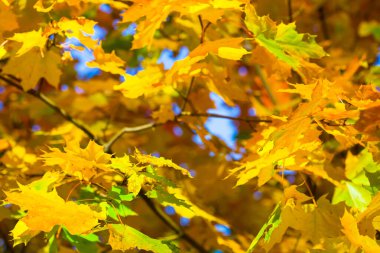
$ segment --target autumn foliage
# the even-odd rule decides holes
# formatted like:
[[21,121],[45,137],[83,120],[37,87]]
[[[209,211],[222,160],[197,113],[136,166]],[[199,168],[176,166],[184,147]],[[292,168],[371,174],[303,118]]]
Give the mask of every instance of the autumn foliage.
[[0,252],[151,252],[160,253],[183,252],[353,252],[380,252],[380,137],[380,58],[377,54],[380,41],[380,2],[367,0],[349,1],[275,0],[271,1],[225,0],[37,0],[1,0],[0,9]]

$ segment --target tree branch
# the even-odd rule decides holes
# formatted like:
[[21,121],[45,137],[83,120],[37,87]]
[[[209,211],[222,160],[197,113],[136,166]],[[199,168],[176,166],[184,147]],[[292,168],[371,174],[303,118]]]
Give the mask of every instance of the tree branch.
[[[195,79],[195,77],[192,77],[190,83],[189,87],[187,91],[186,96],[182,96],[181,94],[181,96],[184,100],[184,102],[181,108],[181,111],[185,110],[187,103],[191,101],[189,101],[189,96],[191,92]],[[192,105],[191,107],[193,107]]]
[[211,22],[209,22],[205,25],[207,26],[204,26],[204,23],[203,23],[201,15],[198,15],[198,18],[201,28],[200,45],[201,44],[204,42],[205,33],[208,28],[211,24]]
[[104,152],[108,153],[112,153],[111,150],[114,143],[118,140],[126,133],[133,133],[143,131],[152,128],[156,126],[163,125],[152,122],[150,123],[149,123],[133,127],[125,127],[123,128],[118,132],[105,144],[104,145]]
[[186,112],[182,112],[181,114],[176,117],[187,117],[185,116],[194,117],[202,117],[221,118],[228,119],[237,121],[252,122],[262,122],[271,123],[272,121],[268,119],[262,119],[257,117],[245,118],[235,117],[224,115],[217,114],[213,113],[196,113]]
[[[9,79],[2,75],[0,75],[0,79],[12,86],[35,97],[44,103],[55,111],[59,114],[65,119],[70,122],[85,133],[89,138],[94,140],[98,142],[96,136],[88,129],[83,125],[76,121],[74,118],[44,95],[40,93],[35,90],[24,91],[22,87],[15,81]],[[208,252],[191,237],[182,231],[182,229],[174,226],[175,222],[167,216],[163,215],[155,205],[153,201],[145,196],[144,192],[140,192],[139,196],[141,196],[147,204],[156,215],[160,219],[173,230],[181,235],[181,237],[193,247],[202,253]],[[104,145],[104,149],[105,149],[107,153],[112,153],[111,147],[124,133],[133,132],[137,132],[145,130],[162,124],[149,123],[144,125],[133,127],[126,127],[120,130],[109,142]]]
[[323,6],[320,6],[318,9],[319,19],[321,23],[322,31],[324,38],[324,39],[329,40],[330,36],[329,35],[328,28],[326,20],[325,10]]
[[[43,94],[35,90],[32,89],[25,92],[35,97],[44,103],[49,107],[59,114],[66,120],[74,125],[84,133],[92,140],[96,141],[99,145],[101,143],[100,142],[92,132],[85,126],[81,123],[80,123],[64,110],[58,106],[56,104]],[[0,79],[4,81],[8,84],[16,88],[21,91],[25,91],[23,89],[16,81],[9,79],[2,75],[0,75]]]
[[194,240],[194,239],[184,232],[183,232],[181,228],[176,225],[171,218],[166,215],[161,209],[156,206],[152,200],[145,195],[145,191],[141,190],[139,194],[145,202],[156,215],[170,228],[177,233],[177,234],[200,252],[203,253],[207,253],[208,251],[206,250]]
[[293,22],[293,18],[292,7],[292,0],[287,0],[288,8],[288,18],[290,23]]

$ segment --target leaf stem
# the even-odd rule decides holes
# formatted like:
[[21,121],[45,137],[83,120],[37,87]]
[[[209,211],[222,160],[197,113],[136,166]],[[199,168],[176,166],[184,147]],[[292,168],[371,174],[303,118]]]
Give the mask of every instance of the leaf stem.
[[277,103],[276,99],[271,89],[269,84],[268,84],[267,80],[262,71],[260,66],[257,64],[255,64],[255,68],[258,75],[262,82],[262,84],[267,92],[272,103],[272,104],[276,106],[277,104]]
[[186,93],[186,96],[181,96],[184,100],[184,102],[181,108],[181,111],[184,111],[188,102],[190,102],[189,100],[189,96],[191,92],[195,79],[195,77],[192,77],[190,82],[189,87]]

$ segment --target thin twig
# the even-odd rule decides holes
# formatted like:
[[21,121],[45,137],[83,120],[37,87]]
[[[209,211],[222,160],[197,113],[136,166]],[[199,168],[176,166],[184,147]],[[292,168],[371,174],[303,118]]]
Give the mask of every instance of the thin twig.
[[191,237],[189,235],[182,231],[182,229],[177,226],[170,217],[169,217],[158,207],[155,204],[152,200],[145,195],[145,191],[142,190],[139,194],[139,195],[155,214],[170,228],[174,231],[182,238],[186,240],[186,241],[200,252],[203,253],[207,253],[208,251],[206,250]]
[[[196,109],[191,100],[187,99],[188,98],[182,94],[179,90],[174,88],[174,89],[184,101],[185,102],[187,100],[187,104],[189,105],[193,112],[196,112]],[[184,109],[180,111],[182,111],[186,108],[182,108]],[[186,104],[183,104],[183,105],[184,106]]]
[[[25,92],[35,97],[44,103],[59,114],[66,120],[74,125],[83,132],[92,140],[93,140],[98,143],[100,143],[100,142],[92,132],[86,127],[73,118],[73,117],[64,110],[58,106],[56,104],[43,94],[32,89]],[[0,79],[19,90],[24,91],[22,87],[16,81],[12,80],[9,79],[2,75],[0,75]]]
[[237,121],[252,122],[260,122],[271,123],[272,121],[268,119],[262,119],[257,117],[243,118],[230,116],[212,113],[198,113],[182,112],[181,114],[176,117],[180,117],[188,116],[193,117],[202,117],[221,118],[228,119]]
[[125,127],[123,128],[118,132],[105,144],[104,145],[104,152],[109,153],[111,153],[111,150],[114,143],[119,139],[126,133],[133,133],[143,131],[152,128],[156,126],[161,125],[153,122],[152,122],[150,123],[149,123],[133,127]]
[[184,111],[186,106],[189,101],[189,96],[191,92],[195,79],[195,77],[192,77],[190,83],[190,84],[185,97],[183,97],[184,101],[184,102],[181,108],[181,111]]
[[301,174],[300,174],[303,180],[304,180],[303,184],[304,183],[307,190],[310,195],[311,198],[312,196],[312,200],[315,207],[317,207],[318,206],[315,199],[314,195],[308,183],[307,182],[307,181],[303,175]]
[[[204,39],[206,31],[211,24],[211,22],[208,22],[205,27],[201,16],[202,15],[198,15],[198,19],[201,27],[200,44],[202,44],[204,41]],[[186,106],[189,101],[189,96],[193,87],[194,81],[195,81],[195,77],[192,77],[190,83],[189,87],[184,98],[184,102],[181,108],[181,112],[182,111],[184,110]]]
[[201,15],[198,15],[198,18],[201,28],[200,45],[201,44],[204,42],[204,39],[206,31],[211,24],[211,22],[209,22],[205,25],[207,26],[204,26]]

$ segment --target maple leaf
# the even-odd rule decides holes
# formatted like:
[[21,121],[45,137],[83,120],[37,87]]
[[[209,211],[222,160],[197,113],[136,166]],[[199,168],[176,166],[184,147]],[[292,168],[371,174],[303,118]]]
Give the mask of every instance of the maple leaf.
[[360,231],[366,231],[367,235],[374,236],[376,235],[376,230],[378,230],[378,224],[375,223],[375,219],[379,217],[380,211],[380,193],[378,193],[373,197],[371,202],[363,212],[359,213],[359,214],[357,218],[358,227]]
[[108,72],[114,74],[124,75],[125,71],[123,67],[126,63],[116,55],[114,51],[109,54],[110,53],[105,53],[101,46],[101,44],[93,49],[95,60],[90,62],[86,63],[88,67],[94,68],[98,68],[106,72]]
[[105,219],[105,214],[92,210],[88,205],[79,205],[72,201],[66,201],[59,196],[54,188],[51,192],[48,190],[52,184],[60,177],[55,174],[50,174],[48,173],[42,178],[28,185],[19,185],[19,188],[12,191],[6,191],[6,201],[19,206],[22,210],[28,210],[27,215],[19,220],[20,224],[15,227],[13,233],[21,243],[26,238],[22,239],[26,234],[28,239],[31,233],[34,234],[34,231],[39,231],[50,232],[55,225],[65,226],[69,230],[71,234],[80,234],[88,232],[98,224],[98,219]]
[[124,13],[122,15],[123,19],[120,23],[139,21],[142,18],[146,18],[138,23],[137,32],[134,36],[133,46],[132,49],[138,49],[146,46],[150,47],[153,40],[153,35],[170,13],[177,11],[183,15],[202,15],[202,17],[215,23],[224,13],[223,9],[234,9],[241,10],[242,1],[232,0],[176,0],[172,1],[164,0],[165,1],[157,0],[150,1],[144,0],[136,0],[132,6]]
[[176,188],[168,187],[168,193],[173,195],[177,200],[178,201],[169,203],[164,201],[162,204],[165,206],[169,205],[173,207],[178,214],[182,216],[190,219],[194,217],[201,217],[210,222],[215,222],[219,224],[228,225],[228,223],[222,219],[215,216],[203,209],[198,206],[189,200],[190,199],[183,194],[183,190],[179,188]]
[[48,39],[48,37],[44,35],[41,28],[37,31],[33,31],[21,33],[16,33],[12,36],[14,37],[7,38],[10,40],[22,43],[22,44],[21,48],[17,51],[16,56],[20,56],[26,53],[35,47],[39,47],[41,55],[43,56],[43,50],[45,46]]
[[99,173],[112,171],[108,166],[111,156],[112,155],[104,153],[103,147],[97,144],[91,140],[85,149],[81,149],[76,141],[72,141],[68,142],[63,152],[57,148],[50,148],[50,152],[46,152],[46,153],[42,155],[42,159],[45,161],[45,165],[50,166],[56,165],[60,167],[66,174],[72,175],[77,177],[81,180],[90,181],[95,177],[99,175]]
[[244,39],[242,38],[227,38],[203,43],[190,52],[190,54],[182,60],[176,61],[170,70],[165,72],[163,70],[161,66],[147,66],[147,68],[139,72],[135,75],[123,74],[124,82],[119,85],[114,87],[115,90],[120,90],[127,98],[136,98],[144,95],[148,95],[159,91],[169,87],[177,87],[176,83],[190,77],[200,73],[200,69],[193,68],[194,65],[200,61],[206,58],[209,53],[217,54],[219,57],[232,60],[238,60],[243,56],[250,53],[240,45]]
[[33,89],[37,85],[41,78],[43,78],[52,86],[57,88],[59,85],[62,72],[59,67],[61,60],[59,54],[53,50],[49,50],[44,53],[44,57],[42,57],[39,51],[32,49],[18,57],[12,58],[10,59],[3,69],[3,73],[9,74],[21,79],[20,84],[24,90],[28,90]]
[[[287,196],[284,196],[283,205],[278,205],[275,209],[276,212],[273,212],[268,222],[263,226],[258,235],[251,244],[250,250],[253,249],[258,243],[260,238],[265,234],[263,247],[268,251],[277,243],[281,241],[287,229],[290,227],[302,233],[304,237],[316,244],[320,242],[320,240],[326,237],[330,237],[333,238],[341,235],[340,228],[340,222],[339,218],[343,212],[344,205],[333,205],[323,196],[317,201],[316,206],[312,204],[302,204],[306,199],[307,197],[297,193],[294,187],[291,189],[287,189]],[[298,197],[298,199],[290,197]]]
[[233,60],[239,60],[243,56],[250,53],[242,47],[241,44],[244,40],[244,38],[227,38],[218,40],[205,42],[201,44],[191,51],[188,56],[181,60],[175,62],[171,69],[166,73],[164,82],[175,86],[174,84],[182,79],[188,78],[200,73],[200,67],[194,65],[198,62],[205,59],[210,53],[215,54],[222,58]]
[[80,5],[81,2],[85,3],[100,4],[108,4],[115,8],[123,10],[124,9],[128,8],[128,5],[118,1],[108,0],[81,0],[77,1],[73,0],[69,1],[65,0],[39,0],[34,4],[33,8],[37,10],[35,11],[42,12],[49,12],[53,10],[56,4],[62,3],[66,3],[67,4],[71,7],[75,7],[79,5]]
[[165,122],[173,120],[175,117],[172,107],[170,104],[166,104],[160,106],[159,110],[152,113],[152,117],[155,118],[157,123],[165,123]]
[[78,39],[81,45],[78,46],[67,43],[63,44],[62,46],[71,48],[76,49],[83,50],[83,47],[86,47],[90,49],[97,48],[98,46],[98,40],[94,39],[91,37],[94,33],[94,26],[98,23],[94,21],[83,17],[79,17],[71,19],[64,17],[62,17],[59,21],[55,21],[45,28],[44,33],[48,36],[57,33],[61,34],[66,37],[72,39]]
[[315,41],[315,36],[307,34],[300,34],[295,29],[295,22],[287,25],[282,23],[278,25],[267,16],[261,17],[257,15],[255,8],[251,4],[247,4],[245,7],[246,16],[244,21],[247,27],[255,36],[254,38],[256,42],[278,58],[280,60],[287,63],[295,70],[301,73],[301,66],[308,58],[320,58],[326,55],[323,49]]
[[247,253],[249,253],[253,252],[255,248],[258,244],[260,239],[264,236],[264,240],[267,241],[271,238],[271,235],[276,228],[280,225],[281,221],[281,206],[279,202],[275,207],[267,222],[265,223],[257,234],[253,241],[251,243],[247,251]]
[[341,217],[341,221],[343,228],[343,232],[351,243],[353,247],[358,248],[362,248],[364,252],[368,252],[373,253],[378,252],[380,251],[380,247],[375,240],[369,237],[370,236],[361,235],[358,229],[356,219],[346,210],[342,218]]
[[189,171],[190,170],[185,169],[174,163],[170,160],[162,157],[155,157],[150,155],[142,154],[137,148],[133,157],[140,163],[145,164],[150,164],[157,167],[169,167],[181,172],[182,174],[191,178],[192,177]]
[[111,246],[113,250],[119,250],[124,251],[136,248],[140,250],[151,251],[157,253],[171,253],[172,251],[169,246],[165,244],[160,240],[154,239],[129,226],[120,224],[109,224],[108,226],[110,234],[109,240],[108,242]]
[[[379,252],[377,239],[380,228],[379,115],[380,105],[380,71],[377,52],[380,24],[375,19],[379,6],[367,0],[351,1],[278,1],[275,9],[272,1],[222,0],[40,0],[29,1],[1,0],[0,6],[0,184],[5,197],[0,207],[1,234],[12,234],[14,245],[34,241],[23,248],[32,252],[55,252],[75,249],[81,252],[96,252],[109,248],[115,251],[140,251],[169,252],[221,250],[227,252],[261,251],[280,252]],[[110,144],[115,155],[106,154],[101,146],[92,142],[80,147],[84,136]],[[181,167],[169,159],[133,152],[133,147],[151,152],[156,151],[181,162]],[[224,125],[234,129],[228,148],[224,144]],[[231,167],[238,180],[223,180]],[[152,124],[134,125],[147,117],[154,119]],[[192,131],[178,134],[175,124]],[[170,224],[169,231],[160,232],[162,223]],[[220,124],[211,118],[231,119]],[[50,147],[41,157],[41,146]],[[91,78],[95,72],[95,68],[104,73]],[[243,231],[258,231],[256,237]],[[189,170],[196,180],[188,180]],[[141,132],[151,126],[155,131]],[[369,15],[356,15],[359,10]],[[230,190],[236,185],[250,184]],[[35,176],[44,178],[33,182]],[[215,98],[217,94],[226,104]],[[154,239],[146,235],[161,237]]]
[[123,74],[124,80],[120,85],[114,86],[114,90],[120,90],[123,94],[125,96],[129,98],[136,98],[141,96],[150,94],[158,90],[162,90],[162,84],[160,83],[162,79],[163,75],[163,71],[161,67],[155,66],[141,71],[136,75],[131,75],[127,74]]

